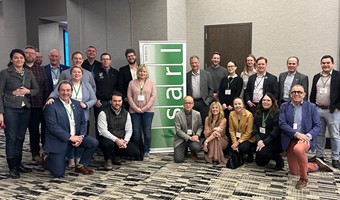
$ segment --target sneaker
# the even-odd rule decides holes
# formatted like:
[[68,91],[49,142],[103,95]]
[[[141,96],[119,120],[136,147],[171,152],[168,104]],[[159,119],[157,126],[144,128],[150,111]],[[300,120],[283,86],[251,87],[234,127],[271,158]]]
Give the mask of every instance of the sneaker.
[[37,156],[32,157],[32,161],[35,161],[36,163],[41,164],[42,160],[41,156],[37,155]]
[[112,170],[113,168],[111,159],[107,159],[109,160],[106,160],[104,164],[104,168],[107,170]]
[[149,152],[145,152],[144,155],[144,157],[149,157]]
[[306,187],[308,182],[308,179],[304,179],[300,178],[295,187],[296,189],[300,189]]
[[319,158],[316,158],[315,163],[319,166],[319,170],[321,171],[332,172],[334,171],[325,163]]
[[308,158],[308,162],[315,162],[317,158],[321,159],[324,163],[325,162],[324,157],[316,157],[316,155],[310,158]]
[[339,160],[332,160],[332,165],[335,169],[336,168],[340,169],[340,165]]

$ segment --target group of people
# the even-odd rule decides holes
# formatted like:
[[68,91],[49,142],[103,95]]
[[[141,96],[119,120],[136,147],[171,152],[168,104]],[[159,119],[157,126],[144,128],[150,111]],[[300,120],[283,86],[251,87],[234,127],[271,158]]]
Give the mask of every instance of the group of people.
[[[149,79],[149,73],[146,65],[138,66],[136,52],[132,49],[126,49],[125,56],[128,64],[120,68],[119,71],[111,66],[111,55],[107,53],[100,54],[100,62],[96,60],[97,49],[93,46],[88,47],[86,53],[87,59],[83,61],[83,54],[77,51],[72,54],[72,66],[70,67],[60,64],[61,56],[57,49],[52,49],[49,54],[49,64],[41,66],[42,61],[37,59],[37,50],[32,46],[27,46],[24,50],[18,49],[13,49],[10,54],[10,61],[7,68],[0,72],[0,127],[4,129],[6,140],[6,158],[8,165],[10,178],[20,178],[20,173],[25,173],[33,171],[22,164],[22,149],[27,127],[30,135],[30,147],[33,161],[42,164],[45,169],[49,170],[53,177],[64,177],[66,164],[65,158],[68,162],[68,167],[75,168],[75,172],[87,175],[93,174],[93,170],[88,167],[91,160],[98,147],[102,150],[105,159],[104,168],[108,170],[112,169],[114,164],[121,165],[121,156],[126,156],[136,160],[141,160],[149,155],[151,142],[151,128],[154,112],[153,107],[156,97],[156,90],[154,82]],[[89,135],[90,108],[93,108],[95,120],[95,137]],[[40,153],[40,142],[43,148],[43,153]]]
[[[235,73],[237,66],[232,62],[227,63],[226,68],[219,65],[220,53],[214,52],[211,59],[213,65],[204,70],[200,69],[199,59],[196,55],[189,58],[191,69],[187,74],[187,95],[184,99],[183,104],[184,109],[176,114],[175,119],[174,162],[183,162],[189,148],[193,158],[197,158],[197,154],[202,148],[205,153],[205,160],[210,163],[226,163],[224,152],[237,151],[249,162],[253,162],[255,153],[255,161],[258,166],[266,166],[271,160],[275,161],[275,170],[282,170],[284,166],[284,161],[281,155],[283,151],[287,151],[287,160],[290,173],[301,176],[295,188],[304,188],[308,182],[307,173],[319,170],[330,172],[334,171],[325,163],[324,155],[326,126],[328,128],[331,144],[331,156],[333,168],[340,168],[339,160],[340,144],[339,128],[340,122],[339,114],[340,104],[340,79],[339,72],[334,69],[334,60],[332,56],[326,55],[321,58],[320,63],[322,71],[314,76],[309,101],[308,100],[308,76],[298,72],[299,60],[296,56],[292,56],[287,59],[287,71],[280,74],[278,81],[276,76],[267,71],[268,60],[264,57],[255,58],[252,54],[247,56],[244,69],[240,76]],[[316,150],[316,155],[308,160],[307,152]]]

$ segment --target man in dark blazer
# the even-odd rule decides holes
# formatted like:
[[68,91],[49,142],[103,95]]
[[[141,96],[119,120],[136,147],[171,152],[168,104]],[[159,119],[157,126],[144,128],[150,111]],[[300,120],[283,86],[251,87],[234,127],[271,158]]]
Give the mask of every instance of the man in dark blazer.
[[54,89],[58,83],[61,72],[69,68],[70,67],[60,64],[60,62],[61,56],[59,50],[55,49],[52,49],[50,52],[49,56],[50,64],[44,66],[46,73],[48,81],[49,93],[51,93]]
[[126,60],[128,61],[128,65],[124,66],[119,69],[118,88],[118,89],[123,95],[124,108],[127,110],[129,110],[129,105],[127,99],[127,91],[130,80],[137,79],[137,66],[138,68],[136,53],[134,49],[126,49],[125,54]]
[[299,65],[299,61],[298,57],[294,56],[290,56],[287,60],[287,67],[288,71],[284,72],[279,75],[279,95],[278,104],[281,105],[281,104],[290,100],[290,91],[292,87],[293,86],[298,84],[303,86],[304,90],[306,94],[304,98],[304,100],[308,100],[308,86],[309,82],[308,80],[308,76],[305,75],[298,72],[297,69]]
[[199,58],[198,56],[191,56],[189,60],[192,70],[187,73],[187,94],[188,96],[192,96],[194,99],[194,105],[193,109],[200,112],[201,116],[202,122],[204,122],[209,110],[209,106],[213,99],[213,93],[214,91],[212,85],[211,76],[209,72],[200,69],[200,65]]
[[312,86],[310,97],[310,101],[316,104],[321,124],[320,130],[317,136],[316,151],[316,156],[309,160],[312,161],[317,158],[324,159],[324,152],[326,140],[325,133],[327,126],[330,137],[331,145],[331,149],[332,167],[340,169],[339,157],[340,147],[340,136],[339,132],[340,120],[340,72],[333,69],[334,67],[334,59],[331,55],[326,55],[321,58],[321,64],[322,72],[317,74],[313,77]]
[[247,104],[247,109],[253,113],[254,113],[257,105],[262,97],[265,93],[269,93],[273,94],[276,99],[278,99],[278,86],[277,77],[267,72],[267,59],[264,57],[260,57],[256,59],[257,69],[257,73],[250,76],[247,85],[244,95],[244,99]]
[[72,94],[72,85],[67,81],[62,81],[58,87],[58,94],[59,98],[55,99],[54,103],[46,106],[44,115],[46,123],[45,143],[44,148],[45,152],[42,157],[43,164],[50,172],[53,176],[59,178],[64,176],[65,168],[65,157],[68,149],[72,147],[79,147],[85,149],[80,160],[75,169],[75,173],[81,173],[86,175],[93,174],[93,171],[87,167],[89,164],[98,146],[98,141],[90,136],[86,136],[86,122],[84,116],[83,110],[80,105],[80,102],[70,98]]

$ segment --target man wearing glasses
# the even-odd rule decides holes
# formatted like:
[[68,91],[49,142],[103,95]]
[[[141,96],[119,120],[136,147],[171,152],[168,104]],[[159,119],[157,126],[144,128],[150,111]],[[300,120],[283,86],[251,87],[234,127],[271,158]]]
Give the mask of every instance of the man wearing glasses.
[[305,75],[298,72],[297,69],[299,65],[299,61],[298,57],[294,56],[289,56],[286,63],[287,67],[287,71],[280,74],[279,77],[279,95],[278,104],[281,105],[281,104],[290,100],[290,93],[289,93],[292,87],[293,86],[297,84],[302,85],[306,94],[304,100],[308,100],[308,76]]
[[193,109],[194,105],[194,100],[191,96],[187,96],[184,98],[183,105],[184,109],[176,113],[174,121],[176,134],[174,140],[174,161],[177,163],[183,162],[188,148],[189,147],[193,159],[197,159],[197,154],[201,149],[201,145],[199,139],[203,129],[202,123],[201,116],[199,112]]
[[317,158],[324,159],[324,152],[326,140],[325,133],[327,126],[330,137],[331,145],[331,149],[332,167],[340,169],[339,157],[340,147],[340,137],[339,133],[340,119],[340,89],[340,72],[333,69],[334,65],[334,58],[329,55],[324,55],[321,59],[320,65],[321,63],[322,72],[315,75],[313,79],[311,92],[310,99],[311,102],[316,104],[321,123],[320,130],[317,136],[316,152],[316,156],[310,159],[311,161]]
[[282,147],[287,153],[287,158],[289,170],[291,174],[300,176],[299,180],[296,184],[296,189],[300,189],[307,186],[308,180],[307,172],[313,172],[319,170],[333,172],[322,160],[318,158],[313,162],[308,162],[307,158],[307,154],[310,149],[313,151],[315,150],[316,140],[320,127],[320,122],[317,109],[315,105],[305,100],[304,101],[305,94],[303,86],[299,85],[294,85],[291,90],[290,93],[291,100],[282,104],[280,108],[279,119],[279,125],[282,130],[281,137],[281,143]]

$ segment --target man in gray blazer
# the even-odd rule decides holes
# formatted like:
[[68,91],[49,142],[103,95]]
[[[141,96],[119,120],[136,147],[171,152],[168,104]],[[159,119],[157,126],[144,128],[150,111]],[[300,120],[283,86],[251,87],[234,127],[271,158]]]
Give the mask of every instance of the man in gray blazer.
[[193,109],[200,112],[202,122],[204,122],[209,110],[209,106],[213,99],[213,93],[212,80],[211,76],[209,72],[204,70],[201,70],[200,67],[199,57],[197,56],[191,56],[189,60],[192,70],[187,73],[187,94],[188,96],[192,96],[194,100],[194,105]]
[[297,85],[302,85],[306,94],[304,98],[304,100],[308,100],[308,76],[305,75],[298,72],[297,69],[299,65],[299,61],[298,57],[294,56],[290,56],[287,60],[287,67],[288,71],[284,72],[279,75],[279,95],[278,104],[281,105],[281,104],[290,100],[290,91],[292,87],[293,86],[299,84]]
[[184,109],[176,113],[174,121],[176,134],[174,140],[174,161],[177,163],[183,162],[186,153],[189,146],[193,158],[197,158],[197,154],[201,149],[201,145],[199,139],[203,129],[200,113],[194,110],[193,111],[194,104],[194,100],[191,96],[187,96],[184,98],[183,105]]

